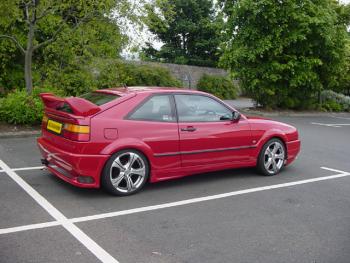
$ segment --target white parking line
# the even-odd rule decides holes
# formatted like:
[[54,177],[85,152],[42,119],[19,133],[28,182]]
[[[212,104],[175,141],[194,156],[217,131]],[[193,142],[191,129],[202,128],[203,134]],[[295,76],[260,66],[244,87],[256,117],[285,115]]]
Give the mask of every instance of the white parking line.
[[335,169],[326,167],[320,167],[321,169],[330,171],[335,172],[341,174],[350,174],[349,172],[347,172],[340,170]]
[[[75,223],[114,217],[156,210],[167,208],[180,206],[213,200],[234,196],[257,192],[288,187],[305,184],[322,181],[335,179],[350,176],[350,173],[344,171],[326,167],[319,167],[322,169],[338,173],[333,175],[314,178],[286,183],[272,185],[241,190],[220,194],[196,198],[173,202],[149,206],[125,210],[107,213],[98,214],[89,216],[66,219],[65,222]],[[62,224],[63,222],[55,221],[43,223],[9,228],[0,229],[0,234],[4,234],[28,230],[32,229],[45,228],[55,226]]]
[[54,226],[58,226],[62,224],[58,221],[52,221],[43,223],[32,224],[21,226],[8,228],[0,229],[0,235],[3,234],[7,234],[11,233],[37,229],[46,228]]
[[[225,198],[234,196],[263,191],[294,186],[299,185],[322,181],[340,178],[343,177],[350,176],[350,173],[344,172],[345,171],[334,170],[341,173],[339,174],[309,179],[297,181],[286,183],[272,185],[241,190],[225,193],[214,195],[197,198],[195,198],[174,202],[144,207],[126,210],[114,212],[100,214],[89,216],[69,219],[73,222],[82,222],[118,216],[131,214],[149,211],[167,208],[185,205],[207,201]],[[325,167],[321,167],[321,169],[333,170],[335,169]]]
[[335,124],[323,123],[311,122],[311,124],[316,125],[322,126],[331,127],[339,128],[345,126],[350,126],[350,124],[349,123],[345,124],[343,123],[339,124]]
[[346,117],[335,116],[331,116],[334,118],[348,120],[350,120],[350,118]]
[[118,261],[114,258],[81,230],[69,220],[57,209],[33,188],[27,183],[11,169],[0,159],[0,166],[8,175],[11,178],[26,192],[43,208],[61,225],[69,232],[79,241],[103,263],[118,263]]
[[[34,166],[36,167],[31,167],[17,168],[13,168],[10,170],[15,171],[19,171],[34,170],[40,170],[45,168],[45,166]],[[0,169],[0,173],[2,172],[6,172],[2,169]]]

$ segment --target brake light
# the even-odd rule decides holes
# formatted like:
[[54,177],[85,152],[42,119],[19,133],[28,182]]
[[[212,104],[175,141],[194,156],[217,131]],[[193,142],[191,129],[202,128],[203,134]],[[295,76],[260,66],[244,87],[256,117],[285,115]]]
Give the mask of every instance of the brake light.
[[68,139],[78,141],[89,141],[90,137],[90,127],[88,126],[78,125],[74,124],[66,123],[63,128],[63,136]]
[[48,118],[46,114],[44,114],[42,120],[42,128],[46,128],[47,122],[48,122]]
[[44,114],[42,119],[42,123],[47,123],[48,119],[48,117]]

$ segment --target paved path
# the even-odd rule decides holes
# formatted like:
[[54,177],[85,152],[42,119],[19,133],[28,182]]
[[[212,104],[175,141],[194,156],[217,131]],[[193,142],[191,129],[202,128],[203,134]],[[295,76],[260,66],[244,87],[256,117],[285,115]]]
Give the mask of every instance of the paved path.
[[239,99],[231,100],[225,100],[226,103],[232,106],[237,109],[248,108],[253,108],[255,105],[253,100],[249,98],[237,98]]
[[[184,262],[193,263],[294,262],[347,263],[350,257],[350,212],[349,208],[350,190],[350,142],[349,138],[350,126],[350,117],[280,117],[272,118],[295,125],[299,130],[302,143],[302,151],[298,159],[277,176],[265,177],[256,173],[254,169],[230,170],[196,175],[177,180],[148,185],[145,189],[136,195],[120,198],[111,196],[98,189],[81,189],[68,185],[45,170],[40,170],[40,157],[34,137],[0,139],[0,212],[0,263],[32,262],[41,263],[85,262],[111,262],[116,260],[122,263],[173,263]],[[58,221],[46,210],[48,201],[55,214],[60,215],[62,220]],[[69,232],[64,228],[73,224],[78,227]],[[34,199],[39,193],[42,197]]]

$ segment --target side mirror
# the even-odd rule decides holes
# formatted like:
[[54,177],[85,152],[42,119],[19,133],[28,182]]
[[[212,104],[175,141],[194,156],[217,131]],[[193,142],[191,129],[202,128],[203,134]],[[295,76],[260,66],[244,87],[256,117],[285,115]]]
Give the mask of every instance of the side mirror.
[[238,111],[234,111],[232,114],[232,121],[237,122],[238,122],[241,117],[241,115]]

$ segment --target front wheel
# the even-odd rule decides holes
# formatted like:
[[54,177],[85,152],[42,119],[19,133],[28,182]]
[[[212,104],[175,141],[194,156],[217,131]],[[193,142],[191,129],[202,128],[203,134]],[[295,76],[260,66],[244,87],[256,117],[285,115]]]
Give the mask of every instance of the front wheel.
[[270,176],[278,174],[281,170],[283,168],[286,157],[286,151],[285,147],[283,143],[280,139],[275,138],[270,140],[263,146],[263,147],[259,155],[259,157],[257,167],[260,172],[265,175]]
[[149,167],[148,162],[145,156],[141,153],[135,150],[125,150],[118,152],[111,157],[105,165],[101,179],[101,183],[104,188],[110,193],[114,195],[124,196],[133,194],[139,191],[144,186],[148,179],[149,173]]

